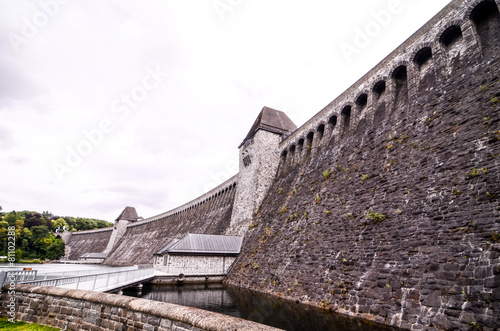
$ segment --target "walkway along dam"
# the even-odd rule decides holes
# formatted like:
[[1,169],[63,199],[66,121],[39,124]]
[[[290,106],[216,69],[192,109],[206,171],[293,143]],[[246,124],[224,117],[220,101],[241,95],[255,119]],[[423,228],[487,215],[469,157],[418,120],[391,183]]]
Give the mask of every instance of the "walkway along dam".
[[76,259],[87,253],[102,253],[103,263],[109,265],[152,265],[155,253],[172,240],[190,233],[244,236],[241,251],[226,279],[227,283],[358,317],[413,330],[499,330],[500,321],[500,0],[454,0],[419,30],[358,81],[298,129],[283,112],[264,107],[240,146],[240,171],[236,176],[191,202],[157,216],[139,220],[133,208],[126,208],[117,220],[113,229],[67,234],[67,258]]

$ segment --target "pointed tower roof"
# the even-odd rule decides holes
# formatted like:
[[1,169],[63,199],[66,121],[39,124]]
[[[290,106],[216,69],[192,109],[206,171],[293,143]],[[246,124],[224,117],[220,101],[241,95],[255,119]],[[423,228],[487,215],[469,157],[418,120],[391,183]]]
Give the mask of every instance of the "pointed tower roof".
[[127,206],[118,217],[115,221],[115,222],[121,220],[133,221],[137,221],[139,218],[135,208],[133,207]]
[[247,140],[251,139],[258,130],[263,130],[279,134],[283,134],[290,131],[294,131],[297,127],[285,113],[281,111],[264,106],[253,125],[245,138],[240,146],[244,144]]

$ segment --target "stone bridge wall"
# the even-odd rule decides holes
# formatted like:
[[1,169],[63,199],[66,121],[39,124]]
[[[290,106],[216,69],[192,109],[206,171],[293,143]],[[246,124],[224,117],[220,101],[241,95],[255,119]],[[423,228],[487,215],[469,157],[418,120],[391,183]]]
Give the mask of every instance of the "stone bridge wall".
[[202,196],[182,206],[168,212],[129,225],[123,237],[110,252],[104,263],[110,265],[153,265],[153,254],[165,246],[174,238],[180,238],[189,233],[218,234],[224,234],[230,222],[236,188],[237,175]]
[[229,276],[229,283],[348,314],[410,329],[474,329],[495,330],[500,328],[500,60],[500,26],[499,1],[474,1],[453,2],[354,85],[281,143],[281,162],[277,177],[247,233],[243,249]]
[[[64,329],[67,323],[67,329],[72,331],[89,330],[103,331],[108,330],[156,330],[160,331],[189,330],[207,330],[218,331],[226,330],[273,331],[278,329],[242,319],[189,307],[119,295],[79,290],[73,290],[49,287],[38,287],[26,285],[16,285],[15,295],[2,295],[0,303],[0,310],[3,316],[10,316],[11,306],[16,320],[31,322]],[[11,298],[14,299],[15,304],[11,305]]]

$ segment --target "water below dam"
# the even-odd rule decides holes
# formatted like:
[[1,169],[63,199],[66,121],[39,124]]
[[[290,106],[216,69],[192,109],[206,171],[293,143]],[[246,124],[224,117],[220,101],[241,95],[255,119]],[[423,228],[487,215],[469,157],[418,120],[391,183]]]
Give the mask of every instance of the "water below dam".
[[172,285],[158,285],[147,283],[143,285],[142,292],[137,292],[133,290],[124,290],[123,294],[136,297],[188,306],[216,312],[253,321],[291,331],[361,331],[400,330],[400,329],[351,318],[324,310],[248,290],[216,283]]

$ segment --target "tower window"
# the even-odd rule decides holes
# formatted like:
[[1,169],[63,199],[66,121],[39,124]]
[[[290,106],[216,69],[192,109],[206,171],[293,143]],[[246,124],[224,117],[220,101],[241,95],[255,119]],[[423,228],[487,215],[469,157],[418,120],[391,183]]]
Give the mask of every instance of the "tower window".
[[244,166],[247,167],[251,164],[251,159],[249,155],[248,155],[244,157],[243,160]]

